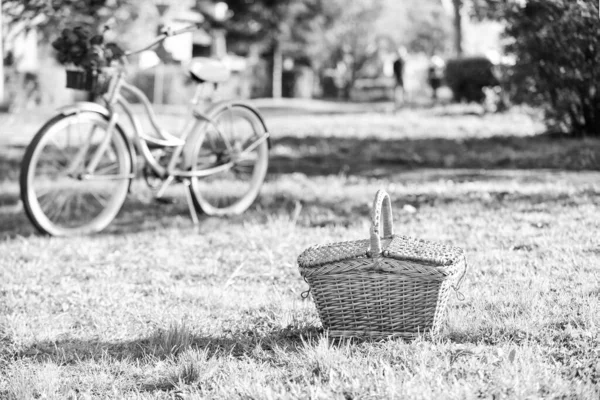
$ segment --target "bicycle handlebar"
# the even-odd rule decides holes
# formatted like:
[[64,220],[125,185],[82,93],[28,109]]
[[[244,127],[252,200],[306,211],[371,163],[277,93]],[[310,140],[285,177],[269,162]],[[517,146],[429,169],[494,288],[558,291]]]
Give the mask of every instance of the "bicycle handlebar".
[[125,52],[124,56],[126,57],[132,55],[137,54],[150,49],[157,45],[169,37],[174,36],[181,34],[195,31],[201,28],[205,24],[201,23],[196,24],[192,25],[173,31],[168,28],[165,30],[158,36],[149,44],[138,50],[130,51]]
[[150,49],[157,45],[169,37],[189,32],[195,31],[203,27],[227,28],[226,21],[229,18],[223,19],[216,19],[209,13],[203,13],[203,19],[202,21],[186,27],[173,31],[169,28],[166,29],[149,44],[142,48],[137,50],[124,52],[124,58],[125,58],[131,55],[137,54]]
[[171,36],[173,36],[189,32],[192,32],[197,30],[201,28],[203,24],[204,23],[196,23],[198,24],[191,25],[187,27],[182,28],[178,30],[176,30],[170,33]]

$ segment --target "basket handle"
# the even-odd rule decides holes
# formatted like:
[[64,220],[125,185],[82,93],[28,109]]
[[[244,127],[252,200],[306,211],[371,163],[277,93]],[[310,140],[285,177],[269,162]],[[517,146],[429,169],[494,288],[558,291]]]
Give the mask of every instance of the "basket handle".
[[373,204],[372,213],[372,223],[370,235],[370,249],[368,253],[371,256],[379,255],[382,251],[381,247],[380,230],[380,222],[383,226],[383,238],[390,237],[393,235],[393,226],[391,202],[390,198],[386,191],[380,188],[377,193]]

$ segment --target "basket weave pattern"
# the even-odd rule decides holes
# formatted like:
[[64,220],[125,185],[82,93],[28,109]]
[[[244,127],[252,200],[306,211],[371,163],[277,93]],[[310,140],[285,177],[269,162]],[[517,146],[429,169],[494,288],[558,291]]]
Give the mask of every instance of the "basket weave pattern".
[[[393,234],[391,205],[389,197],[384,191],[378,191],[373,207],[371,235],[370,240],[362,240],[311,247],[301,254],[298,260],[301,274],[309,284],[323,326],[334,337],[367,337],[378,338],[393,337],[413,338],[421,333],[438,331],[443,318],[450,290],[457,286],[458,276],[466,270],[464,252],[459,248]],[[380,238],[380,219],[383,219],[383,239]]]

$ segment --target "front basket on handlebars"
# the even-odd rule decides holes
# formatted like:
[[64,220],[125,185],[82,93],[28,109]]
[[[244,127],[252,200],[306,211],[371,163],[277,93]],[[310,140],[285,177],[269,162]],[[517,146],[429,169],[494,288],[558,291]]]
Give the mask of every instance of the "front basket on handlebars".
[[66,87],[71,89],[82,90],[98,94],[103,94],[108,91],[109,79],[109,74],[100,69],[68,69],[66,72]]

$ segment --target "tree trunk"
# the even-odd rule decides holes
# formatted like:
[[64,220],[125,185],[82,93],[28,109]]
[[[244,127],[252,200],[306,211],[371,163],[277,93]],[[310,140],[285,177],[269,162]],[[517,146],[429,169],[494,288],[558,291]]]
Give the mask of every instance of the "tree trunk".
[[3,18],[2,9],[2,0],[0,0],[0,104],[4,103],[4,63],[3,40],[4,42],[3,33],[3,29],[2,22]]
[[462,17],[461,13],[462,7],[462,0],[453,0],[454,8],[454,20],[455,42],[455,49],[457,57],[461,57],[463,52],[462,47]]
[[273,55],[273,64],[272,87],[272,97],[277,99],[282,97],[282,87],[283,65],[283,56],[279,39],[276,39],[274,44]]

